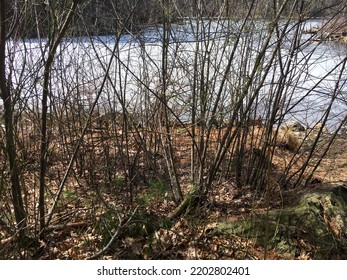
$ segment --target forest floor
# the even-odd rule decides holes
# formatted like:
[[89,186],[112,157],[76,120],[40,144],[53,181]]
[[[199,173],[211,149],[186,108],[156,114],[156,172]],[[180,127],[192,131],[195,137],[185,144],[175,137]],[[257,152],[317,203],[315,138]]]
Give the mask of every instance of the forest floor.
[[[220,180],[214,184],[207,197],[192,209],[188,209],[178,219],[170,220],[166,217],[174,210],[176,206],[159,183],[151,188],[139,185],[135,191],[138,199],[129,203],[128,193],[114,187],[106,186],[88,186],[86,182],[73,180],[68,183],[44,240],[33,249],[15,252],[15,248],[5,231],[0,231],[0,236],[4,240],[1,244],[0,251],[0,258],[18,258],[18,253],[22,258],[45,259],[86,259],[103,249],[114,235],[116,239],[99,258],[104,259],[264,259],[287,259],[288,257],[273,250],[265,250],[253,240],[235,236],[216,235],[213,231],[215,224],[221,221],[234,221],[247,219],[255,213],[265,212],[269,209],[282,209],[291,205],[305,194],[319,188],[326,188],[335,182],[347,182],[347,135],[339,135],[333,144],[328,154],[315,173],[312,183],[295,189],[276,190],[268,200],[265,196],[255,197],[253,187],[246,185],[237,187],[233,178]],[[50,203],[58,184],[52,180],[51,197],[47,198]],[[182,154],[181,160],[189,162],[189,148]],[[310,255],[303,252],[296,259],[310,259]],[[282,150],[281,157],[292,156],[287,150]],[[32,192],[33,197],[27,198],[35,201],[35,196]],[[184,190],[188,191],[189,183]],[[183,172],[183,177],[188,175]],[[189,164],[185,167],[189,170]]]

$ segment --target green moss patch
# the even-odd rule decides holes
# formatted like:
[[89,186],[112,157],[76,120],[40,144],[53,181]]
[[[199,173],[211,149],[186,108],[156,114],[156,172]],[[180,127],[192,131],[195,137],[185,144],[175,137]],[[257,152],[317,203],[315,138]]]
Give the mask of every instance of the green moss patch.
[[285,209],[270,211],[266,213],[256,213],[250,218],[240,221],[218,223],[215,229],[215,234],[230,235],[236,235],[248,239],[254,240],[257,244],[274,250],[287,258],[295,258],[304,252],[315,259],[347,259],[347,189],[344,185],[323,190],[314,191],[302,197],[296,205]]

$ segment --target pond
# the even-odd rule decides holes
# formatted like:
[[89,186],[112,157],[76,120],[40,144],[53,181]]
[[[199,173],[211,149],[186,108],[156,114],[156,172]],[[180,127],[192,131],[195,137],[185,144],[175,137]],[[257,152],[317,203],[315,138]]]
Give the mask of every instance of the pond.
[[[77,103],[79,108],[87,110],[98,97],[98,110],[117,111],[123,108],[140,113],[151,109],[158,98],[164,93],[168,104],[177,117],[189,121],[193,107],[200,115],[218,114],[228,119],[236,105],[241,101],[256,117],[265,117],[269,109],[276,110],[277,119],[295,119],[309,127],[322,120],[331,102],[332,108],[328,118],[328,128],[333,131],[346,114],[347,72],[343,64],[347,54],[346,46],[331,42],[313,42],[304,31],[320,24],[322,20],[312,20],[305,23],[281,22],[268,40],[270,27],[268,22],[264,21],[237,22],[233,21],[188,21],[172,26],[164,32],[162,28],[150,28],[140,33],[118,37],[113,36],[74,38],[66,38],[60,45],[52,68],[50,86],[50,102],[56,106],[62,105],[74,107]],[[39,108],[41,100],[44,62],[48,53],[47,40],[32,39],[23,41],[7,41],[7,73],[12,76],[14,101],[18,107]],[[199,97],[197,102],[193,104],[192,95],[193,91]]]

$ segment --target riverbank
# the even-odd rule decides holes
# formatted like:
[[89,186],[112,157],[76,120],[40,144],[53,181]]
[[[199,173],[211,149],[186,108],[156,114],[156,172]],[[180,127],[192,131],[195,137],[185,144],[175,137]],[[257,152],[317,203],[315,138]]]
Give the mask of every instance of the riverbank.
[[324,22],[323,21],[322,25],[311,28],[306,30],[305,33],[310,34],[312,34],[312,41],[333,41],[341,43],[347,43],[347,23],[345,19],[339,19],[339,20]]

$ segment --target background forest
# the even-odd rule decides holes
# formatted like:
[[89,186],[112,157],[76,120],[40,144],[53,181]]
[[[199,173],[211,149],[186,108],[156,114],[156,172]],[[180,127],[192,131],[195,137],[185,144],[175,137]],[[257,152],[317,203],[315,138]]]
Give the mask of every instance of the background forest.
[[347,2],[343,0],[210,0],[39,0],[0,1],[0,259],[242,259],[317,259],[347,257],[347,198],[346,179],[347,40]]

